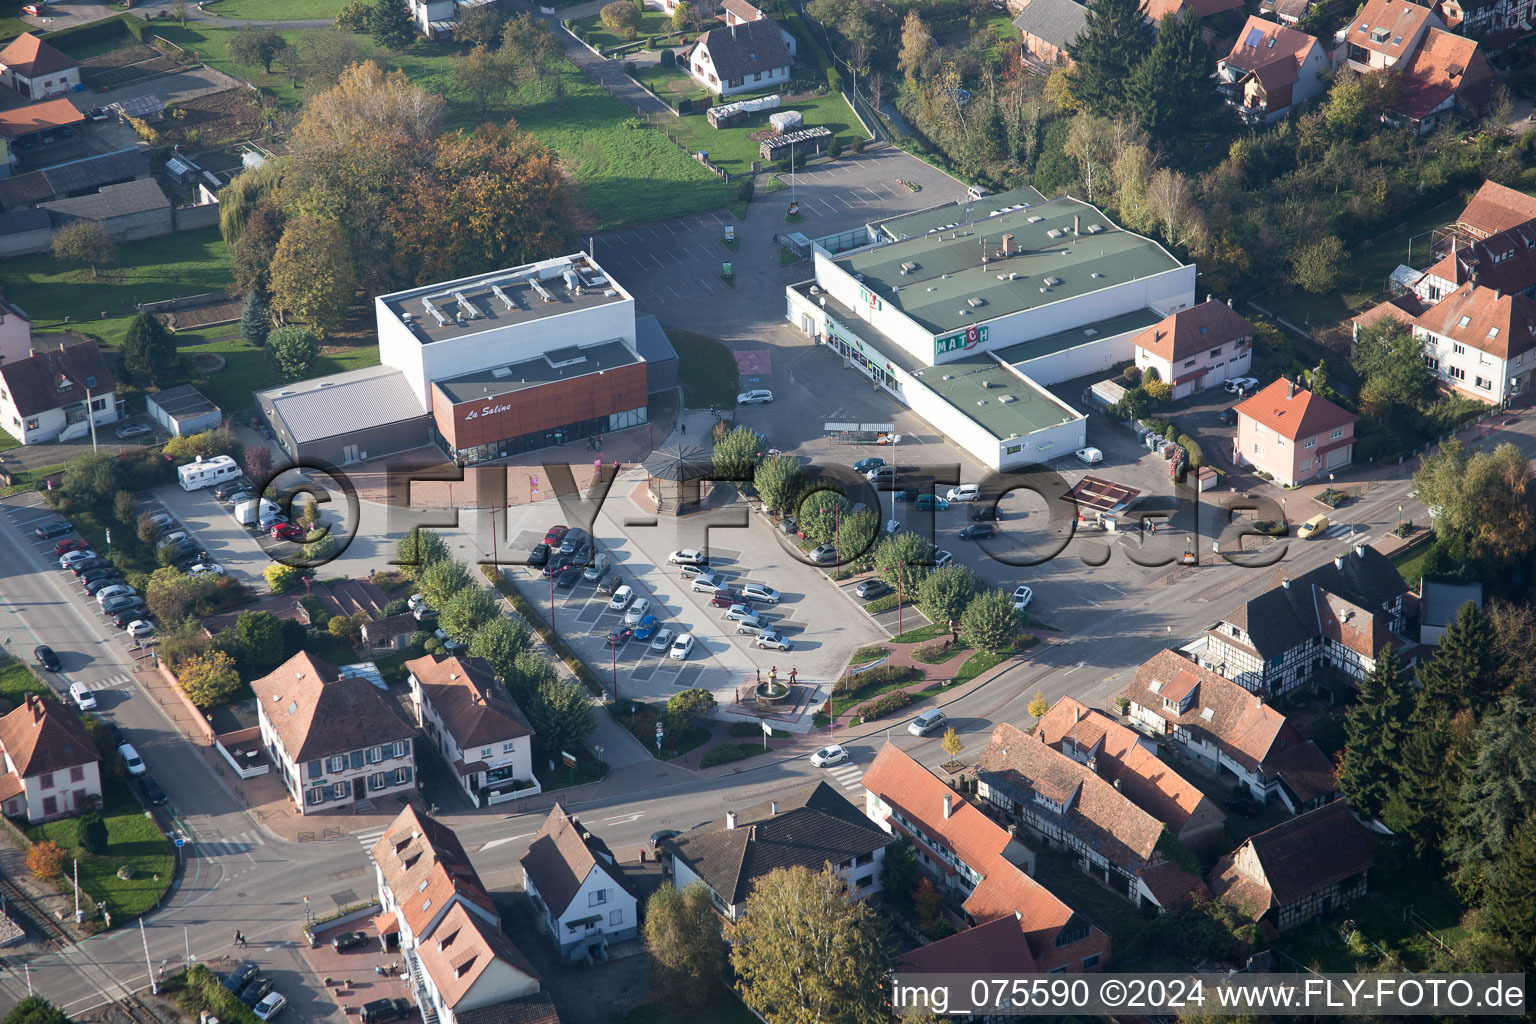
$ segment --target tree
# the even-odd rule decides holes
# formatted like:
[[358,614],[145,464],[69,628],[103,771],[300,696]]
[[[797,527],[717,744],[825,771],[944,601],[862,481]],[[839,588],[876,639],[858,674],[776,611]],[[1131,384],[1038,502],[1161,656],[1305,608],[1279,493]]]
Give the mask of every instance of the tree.
[[[309,323],[322,335],[340,326],[358,288],[353,258],[342,231],[335,222],[304,215],[289,221],[274,254],[271,269],[271,281],[274,303],[281,310]],[[268,347],[274,343],[277,332],[273,332]]]
[[915,93],[918,89],[919,80],[926,78],[933,47],[933,39],[931,31],[916,9],[909,9],[903,23],[898,61],[898,68],[904,73],[909,89]]
[[[451,78],[455,92],[478,103],[480,119],[485,119],[491,99],[505,95],[509,83],[503,61],[482,43],[454,62]],[[616,0],[611,6],[626,6],[633,13],[633,5],[622,5]]]
[[915,601],[919,585],[931,570],[934,551],[933,545],[914,532],[904,531],[884,538],[875,546],[871,554],[877,574],[886,582],[899,587],[901,599],[910,602]]
[[1152,31],[1145,21],[1145,10],[1140,0],[1094,0],[1087,7],[1083,32],[1068,46],[1068,53],[1074,65],[1072,74],[1067,83],[1069,95],[1076,104],[1101,116],[1110,117],[1126,111],[1128,91],[1133,69],[1153,47]]
[[1303,242],[1292,249],[1289,255],[1292,271],[1292,280],[1298,287],[1315,294],[1321,294],[1332,290],[1348,264],[1349,255],[1342,242],[1336,235],[1329,235]]
[[326,632],[332,637],[340,641],[351,644],[357,643],[361,637],[362,626],[366,618],[366,613],[360,611],[354,615],[333,615],[326,626]]
[[366,33],[369,29],[372,5],[369,0],[346,0],[334,23],[337,30],[346,29],[358,32]]
[[395,561],[411,578],[419,582],[428,567],[449,557],[449,551],[446,543],[439,534],[416,526],[398,543]]
[[[304,40],[304,63],[309,81],[315,85],[325,87],[335,86],[346,69],[357,63],[359,56],[359,49],[355,38],[351,33],[331,28],[311,31]],[[482,9],[499,9],[497,4],[490,4],[473,9],[460,19],[461,31],[466,17]],[[352,0],[352,5],[358,4],[363,0]],[[358,28],[366,32],[366,23]]]
[[33,877],[40,881],[48,881],[58,876],[61,872],[66,859],[66,853],[58,844],[51,840],[44,840],[33,845],[27,855],[27,865]]
[[1531,908],[1536,905],[1536,815],[1529,815],[1512,836],[1496,872],[1497,884],[1489,886],[1483,907],[1488,930],[1509,945],[1515,963],[1526,965],[1536,960],[1536,915],[1531,914]]
[[890,960],[883,929],[870,904],[853,898],[845,881],[830,867],[817,874],[799,866],[775,870],[760,879],[747,900],[744,916],[726,927],[731,959],[743,1001],[773,1024],[809,1024],[815,1022],[870,1024],[886,1021],[883,993]]
[[507,20],[502,35],[502,46],[509,63],[521,78],[534,80],[542,94],[552,82],[557,93],[561,88],[561,76],[564,48],[544,24],[525,12],[521,12]]
[[508,691],[519,704],[529,709],[538,703],[540,691],[546,686],[558,682],[560,678],[549,661],[532,649],[516,654],[511,673],[504,678]]
[[472,585],[469,571],[465,563],[455,558],[447,557],[430,564],[420,575],[417,581],[420,591],[429,607],[441,611],[454,595]]
[[1479,714],[1491,692],[1496,677],[1492,660],[1492,630],[1487,620],[1472,601],[1463,604],[1441,638],[1433,657],[1418,667],[1417,678],[1421,688],[1419,699],[1420,710],[1431,714],[1453,716],[1466,709]]
[[630,0],[614,0],[601,8],[599,15],[602,24],[615,33],[623,35],[627,31],[637,31],[641,24],[641,13]]
[[1467,463],[1463,487],[1473,498],[1476,511],[1475,523],[1470,536],[1473,554],[1503,566],[1520,564],[1526,561],[1536,543],[1536,488],[1531,484],[1531,460],[1515,444],[1504,442],[1491,453],[1477,452]]
[[1414,702],[1412,685],[1401,672],[1401,661],[1392,645],[1387,644],[1372,669],[1361,681],[1357,703],[1345,715],[1346,746],[1338,775],[1339,786],[1353,808],[1366,815],[1380,814],[1398,781],[1398,767]]
[[883,898],[903,913],[908,913],[912,910],[911,902],[912,894],[920,876],[920,870],[912,840],[903,834],[886,847],[882,863],[880,882]]
[[489,3],[463,10],[458,14],[458,24],[454,33],[456,39],[474,46],[483,46],[494,49],[500,41],[500,36],[507,19],[507,13],[499,3]]
[[581,750],[594,727],[592,706],[586,692],[575,684],[559,678],[550,678],[541,683],[530,706],[524,706],[535,732],[534,745],[547,754]]
[[404,0],[375,0],[369,11],[368,23],[370,35],[380,45],[393,52],[403,50],[415,40],[417,30]]
[[840,531],[842,517],[849,514],[851,507],[848,501],[840,492],[830,489],[816,489],[803,496],[795,512],[797,524],[807,537],[819,543],[831,543]]
[[153,383],[158,384],[166,375],[175,359],[176,348],[174,340],[157,318],[147,311],[141,311],[132,320],[125,335],[123,346],[123,358],[125,367],[132,373],[148,376]]
[[32,995],[20,1000],[4,1018],[4,1024],[72,1024],[69,1017],[43,997]]
[[268,360],[286,380],[295,380],[306,375],[311,364],[319,354],[319,341],[314,331],[303,325],[286,325],[271,331],[266,348]]
[[266,302],[259,289],[252,287],[246,293],[240,321],[240,332],[243,340],[254,347],[261,347],[265,345],[271,329],[270,311]]
[[250,66],[261,65],[266,73],[270,74],[272,63],[279,53],[290,47],[287,40],[271,29],[257,28],[245,28],[235,33],[228,43],[228,55],[238,63]]
[[967,607],[982,588],[982,580],[969,568],[955,562],[936,569],[920,581],[916,595],[916,604],[931,622],[941,625],[960,620]]
[[207,585],[203,581],[194,579],[175,567],[168,566],[154,570],[144,587],[145,601],[150,612],[164,624],[174,626],[192,612],[198,599],[205,593]]
[[[1361,411],[1389,428],[1410,422],[1405,417],[1432,399],[1435,392],[1435,378],[1422,359],[1422,343],[1413,336],[1409,328],[1395,317],[1385,317],[1359,330],[1351,359],[1352,365],[1363,381],[1359,396]],[[1453,450],[1452,462],[1459,458],[1460,447],[1457,441],[1456,447],[1442,446],[1442,453]],[[1427,467],[1434,456],[1427,456],[1421,465]],[[1333,286],[1331,280],[1323,291]]]
[[952,726],[947,728],[942,740],[942,748],[946,754],[952,758],[957,757],[965,748],[964,742],[960,738]]
[[1207,120],[1206,112],[1211,109],[1210,81],[1214,68],[1213,55],[1202,37],[1202,21],[1199,17],[1171,15],[1163,16],[1151,48],[1137,65],[1126,87],[1126,100],[1130,113],[1145,132],[1164,143],[1178,145]]
[[120,523],[126,526],[134,526],[139,516],[138,501],[133,491],[119,490],[114,497],[114,517]]
[[109,840],[106,824],[100,812],[91,811],[79,816],[75,821],[77,845],[88,854],[99,855],[105,853]]
[[53,257],[61,262],[89,264],[92,278],[98,277],[100,267],[112,263],[116,254],[116,243],[110,234],[100,222],[88,220],[73,220],[53,234],[51,244]]
[[329,532],[315,540],[303,544],[299,557],[304,567],[312,569],[330,562],[336,558],[339,546],[334,532]]
[[473,585],[466,585],[448,598],[439,608],[439,627],[451,637],[462,642],[470,641],[479,628],[497,617],[498,610],[495,598],[484,588]]
[[1474,898],[1485,891],[1520,826],[1531,818],[1536,804],[1536,733],[1531,729],[1536,719],[1529,692],[1523,688],[1505,697],[1484,720],[1473,740],[1478,753],[1466,769],[1459,800],[1460,814],[1447,839],[1447,861],[1454,870],[1453,880],[1460,892]]
[[[233,277],[237,287],[245,291],[258,290],[265,297],[270,286],[272,263],[286,224],[286,216],[273,196],[263,195],[253,203],[237,239],[230,243],[230,257]],[[234,190],[232,186],[221,193],[221,197]]]
[[1011,596],[1004,591],[990,590],[981,592],[971,601],[961,619],[960,635],[966,644],[979,650],[996,654],[1011,650],[1023,626],[1022,615],[1013,605]]
[[531,632],[523,619],[497,616],[481,626],[475,633],[469,644],[470,654],[486,661],[494,673],[504,681],[508,680],[514,672],[517,656],[531,649],[532,641]]
[[786,511],[790,509],[804,486],[804,475],[800,465],[792,456],[776,455],[765,459],[755,467],[753,484],[765,508]]
[[742,481],[748,484],[753,480],[761,444],[755,431],[739,425],[714,444],[712,461],[714,479],[725,481]]
[[245,611],[240,614],[232,628],[238,649],[239,661],[253,672],[267,672],[283,661],[284,647],[282,621],[270,612],[260,611]]
[[689,25],[693,17],[692,7],[688,0],[681,0],[675,9],[671,18],[671,27],[676,32],[684,31]]
[[244,456],[244,468],[247,478],[254,484],[259,487],[272,478],[272,460],[271,451],[265,444],[256,444],[246,450]]
[[666,707],[668,727],[674,734],[684,732],[693,727],[699,719],[707,717],[717,709],[717,703],[710,690],[699,688],[692,688],[673,695],[668,701]]
[[1045,698],[1042,691],[1037,691],[1035,697],[1031,700],[1027,708],[1027,712],[1038,719],[1042,719],[1050,710],[1050,704]]
[[1379,117],[1381,108],[1373,109],[1360,75],[1344,72],[1335,75],[1323,111],[1324,120],[1333,134],[1343,139],[1352,139],[1359,135],[1374,118]]
[[647,901],[644,916],[644,938],[659,987],[672,1000],[696,1006],[708,1001],[721,979],[725,952],[719,919],[713,908],[708,888],[701,881],[694,881],[680,890],[668,884],[661,885]]
[[228,653],[216,650],[201,656],[192,657],[183,662],[177,669],[177,679],[181,688],[195,705],[205,711],[225,704],[239,691],[242,683],[233,659]]

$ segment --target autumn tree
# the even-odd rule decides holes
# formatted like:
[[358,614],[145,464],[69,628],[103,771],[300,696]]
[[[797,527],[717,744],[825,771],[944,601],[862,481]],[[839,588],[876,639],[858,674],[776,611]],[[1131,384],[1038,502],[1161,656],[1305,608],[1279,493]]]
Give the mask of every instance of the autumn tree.
[[51,241],[52,254],[57,261],[68,263],[83,263],[90,266],[92,279],[98,277],[100,267],[112,263],[116,254],[116,244],[110,233],[99,221],[83,220],[72,220],[53,233]]
[[799,866],[772,871],[757,882],[740,919],[726,927],[731,959],[743,1000],[772,1024],[798,1024],[815,1021],[848,1024],[882,1024],[886,1019],[884,994],[889,957],[884,929],[870,904],[852,896],[847,883],[829,866],[818,874]]
[[203,580],[193,578],[171,565],[154,570],[144,587],[145,602],[149,609],[163,624],[174,625],[192,613],[198,600],[206,593],[208,586]]
[[[327,88],[336,84],[346,69],[357,63],[360,57],[360,52],[355,35],[335,28],[328,28],[308,32],[303,41],[303,59],[307,80],[313,85]],[[486,8],[496,8],[496,4],[487,4]]]
[[474,46],[484,46],[493,50],[500,42],[500,36],[508,17],[506,10],[499,3],[487,3],[458,12],[458,24],[454,32],[455,39]]
[[[329,333],[340,326],[358,288],[352,255],[342,232],[335,222],[305,215],[288,222],[275,252],[272,267],[272,290],[275,307],[313,326],[317,334]],[[277,331],[269,340],[269,349],[275,347]]]
[[1336,235],[1329,234],[1299,243],[1291,250],[1288,258],[1292,269],[1292,280],[1298,287],[1315,294],[1326,293],[1335,287],[1339,277],[1347,267],[1349,255],[1342,242]]
[[300,571],[297,567],[275,562],[265,567],[262,574],[268,583],[271,594],[280,595],[292,591],[298,584],[300,580]]
[[265,294],[270,289],[270,277],[273,259],[282,237],[287,218],[273,196],[261,196],[251,207],[244,221],[238,236],[230,245],[230,257],[232,272],[237,288],[247,292],[255,290]]
[[627,38],[633,38],[641,23],[641,13],[630,0],[614,0],[601,8],[599,15],[602,24],[615,33]]
[[46,882],[59,875],[67,858],[66,852],[53,840],[44,840],[33,845],[27,854],[26,859],[29,871],[35,879]]
[[405,0],[376,0],[369,9],[368,24],[369,33],[377,44],[393,52],[397,52],[409,46],[416,39],[416,27]]
[[644,918],[644,938],[658,985],[669,999],[696,1007],[712,997],[723,973],[725,950],[721,934],[720,920],[713,908],[708,888],[701,881],[695,881],[680,890],[668,884],[661,885],[646,903]]
[[270,74],[272,64],[279,54],[289,46],[288,41],[272,29],[248,27],[234,33],[228,44],[228,55],[238,63],[250,66],[261,65],[266,73]]
[[132,373],[146,376],[157,385],[168,374],[175,359],[176,347],[173,338],[156,316],[146,311],[140,311],[131,322],[125,336],[122,350],[124,365]]
[[933,48],[933,39],[931,31],[916,9],[908,9],[902,28],[898,67],[906,77],[908,88],[915,92],[918,88],[919,80],[928,77],[929,65]]
[[980,593],[970,602],[960,621],[960,637],[970,646],[982,651],[998,654],[1012,649],[1023,626],[1022,614],[1014,607],[1010,594],[999,590],[988,590]]
[[965,745],[952,726],[946,729],[942,742],[942,748],[946,754],[952,758],[956,757],[964,750]]
[[1050,704],[1044,696],[1043,691],[1038,691],[1027,707],[1028,713],[1038,719],[1042,719],[1050,710]]
[[286,380],[296,380],[304,376],[319,353],[319,342],[314,331],[303,325],[286,325],[273,330],[269,335],[266,350],[269,361]]
[[681,32],[689,27],[693,18],[693,12],[691,4],[686,0],[680,0],[673,12],[671,19],[671,26],[674,32]]
[[244,457],[244,469],[246,477],[254,484],[259,487],[272,477],[272,460],[271,451],[265,444],[255,444],[245,450]]
[[203,656],[195,656],[184,661],[177,669],[177,680],[181,688],[195,705],[205,711],[220,706],[229,701],[239,690],[242,683],[233,659],[228,653],[221,651],[212,651]]
[[[451,75],[452,86],[455,92],[478,104],[480,119],[485,120],[491,100],[505,95],[509,82],[505,69],[505,62],[482,43],[454,62]],[[619,4],[617,0],[615,5],[624,6],[633,13],[633,4]]]

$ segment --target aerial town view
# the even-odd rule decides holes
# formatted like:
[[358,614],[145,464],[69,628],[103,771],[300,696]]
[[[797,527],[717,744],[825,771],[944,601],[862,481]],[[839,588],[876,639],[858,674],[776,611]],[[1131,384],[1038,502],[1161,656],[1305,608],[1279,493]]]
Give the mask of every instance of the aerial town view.
[[1517,0],[0,0],[0,1024],[694,1024],[879,1024],[1044,1017],[1061,1021],[1529,1019],[1524,979],[1536,953],[1536,10]]

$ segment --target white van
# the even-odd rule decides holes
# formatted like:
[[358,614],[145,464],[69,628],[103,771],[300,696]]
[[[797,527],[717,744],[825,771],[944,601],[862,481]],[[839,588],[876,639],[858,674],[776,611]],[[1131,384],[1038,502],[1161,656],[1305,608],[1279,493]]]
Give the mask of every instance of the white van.
[[233,513],[237,522],[245,526],[257,526],[264,531],[269,529],[276,522],[285,520],[278,505],[265,498],[254,498],[237,503]]
[[192,491],[213,485],[240,476],[241,470],[232,457],[225,455],[204,460],[200,455],[194,462],[178,467],[178,476],[180,484],[185,491]]

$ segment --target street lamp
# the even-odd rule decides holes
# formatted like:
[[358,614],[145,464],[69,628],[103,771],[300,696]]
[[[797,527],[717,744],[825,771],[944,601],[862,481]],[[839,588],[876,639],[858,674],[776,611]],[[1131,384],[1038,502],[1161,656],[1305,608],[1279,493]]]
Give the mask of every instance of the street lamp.
[[550,621],[551,631],[553,635],[559,635],[555,622],[554,574],[549,572],[547,566],[545,572],[548,576],[550,588]]
[[1403,505],[1399,503],[1398,507],[1399,517],[1397,530],[1400,537],[1403,533],[1404,528],[1403,525]]

